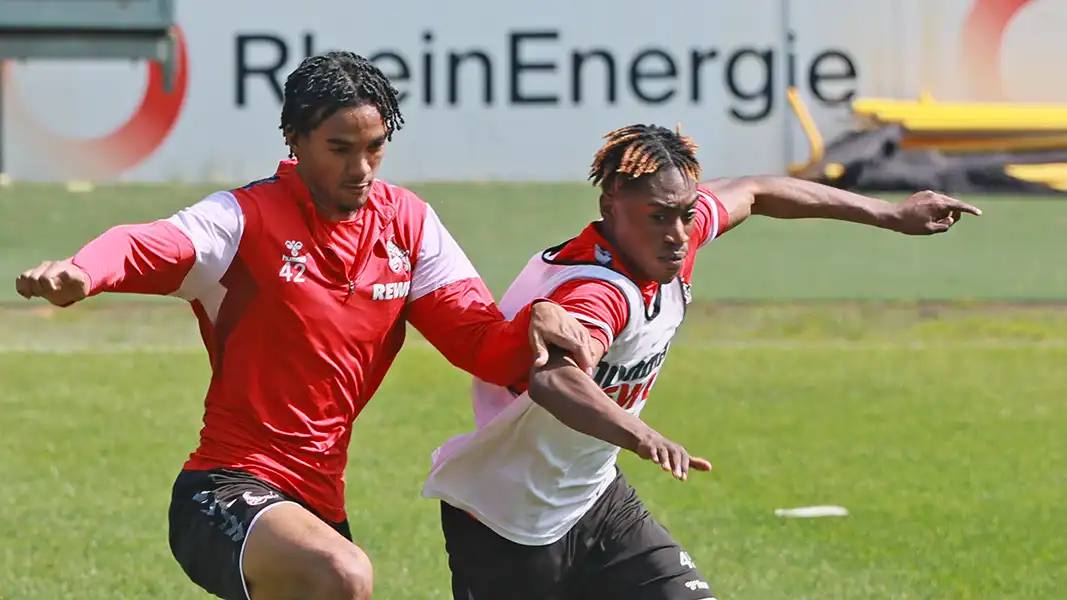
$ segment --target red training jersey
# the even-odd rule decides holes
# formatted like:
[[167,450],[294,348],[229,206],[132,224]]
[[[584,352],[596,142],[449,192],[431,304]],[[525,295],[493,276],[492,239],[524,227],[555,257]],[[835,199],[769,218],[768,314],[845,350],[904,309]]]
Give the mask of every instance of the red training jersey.
[[415,326],[452,364],[484,380],[504,385],[524,376],[533,358],[528,344],[529,308],[506,322],[474,268],[432,209],[411,191],[379,181],[373,183],[366,206],[351,221],[333,222],[321,217],[296,170],[296,160],[283,161],[274,176],[231,191],[217,192],[164,221],[112,228],[77,252],[72,261],[89,275],[92,295],[102,292],[174,295],[191,302],[212,367],[199,446],[184,465],[188,469],[232,468],[248,471],[294,496],[331,522],[345,519],[344,476],[352,424],[380,384],[405,339],[405,320]]

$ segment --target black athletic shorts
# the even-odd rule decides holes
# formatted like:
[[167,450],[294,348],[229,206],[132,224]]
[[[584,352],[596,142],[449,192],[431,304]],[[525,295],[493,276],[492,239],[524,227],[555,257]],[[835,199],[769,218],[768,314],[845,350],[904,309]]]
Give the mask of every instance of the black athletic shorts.
[[[294,502],[317,514],[302,502],[246,472],[226,469],[200,471],[182,470],[174,483],[169,513],[169,542],[174,557],[191,580],[206,591],[225,600],[248,600],[242,565],[244,541],[256,518],[268,507],[287,502]],[[347,539],[352,540],[348,522],[335,523],[322,519]]]
[[442,524],[452,577],[453,599],[458,600],[714,600],[714,595],[702,574],[697,570],[689,556],[662,526],[652,518],[632,488],[620,473],[598,501],[562,539],[547,546],[527,546],[514,543],[500,536],[465,512],[442,502]]

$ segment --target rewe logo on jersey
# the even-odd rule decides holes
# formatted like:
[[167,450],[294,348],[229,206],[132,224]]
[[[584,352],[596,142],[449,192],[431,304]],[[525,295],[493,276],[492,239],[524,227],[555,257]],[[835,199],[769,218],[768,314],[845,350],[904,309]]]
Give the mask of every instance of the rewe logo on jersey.
[[409,294],[411,283],[409,279],[404,281],[394,282],[383,284],[379,283],[372,285],[372,300],[380,301],[381,300],[389,300],[406,298]]
[[647,399],[660,368],[665,360],[670,344],[668,343],[662,350],[633,364],[613,364],[605,360],[600,362],[594,375],[594,379],[607,395],[616,401],[618,405],[625,409],[630,409],[639,402]]

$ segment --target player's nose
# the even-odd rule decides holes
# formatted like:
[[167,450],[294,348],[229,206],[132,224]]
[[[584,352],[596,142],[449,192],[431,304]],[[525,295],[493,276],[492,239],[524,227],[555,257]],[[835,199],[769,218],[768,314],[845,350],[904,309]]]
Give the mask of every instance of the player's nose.
[[682,246],[688,243],[689,239],[689,235],[686,231],[685,224],[681,219],[677,219],[668,228],[665,234],[664,241],[668,244],[674,246]]
[[373,168],[371,163],[367,156],[360,156],[348,162],[346,172],[346,180],[356,182],[366,182],[371,176]]

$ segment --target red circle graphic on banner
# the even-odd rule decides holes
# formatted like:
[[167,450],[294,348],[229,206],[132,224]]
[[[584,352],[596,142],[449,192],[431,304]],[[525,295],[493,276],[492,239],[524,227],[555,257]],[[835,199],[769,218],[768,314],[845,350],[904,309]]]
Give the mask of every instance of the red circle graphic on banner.
[[140,103],[127,121],[111,132],[96,138],[76,138],[64,136],[45,126],[36,119],[16,90],[9,63],[5,64],[4,74],[7,106],[12,122],[12,128],[18,131],[23,140],[41,160],[58,161],[54,170],[64,177],[81,177],[95,179],[104,179],[117,176],[139,164],[154,153],[167,138],[179,119],[186,96],[188,81],[188,68],[186,44],[181,30],[175,26],[177,60],[173,88],[169,93],[164,90],[163,66],[156,62],[149,62],[146,87]]
[[960,51],[970,98],[977,100],[1005,100],[1007,96],[1003,83],[1000,68],[1000,58],[1004,35],[1010,23],[1023,7],[1035,0],[976,0],[963,25]]

